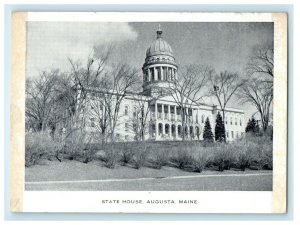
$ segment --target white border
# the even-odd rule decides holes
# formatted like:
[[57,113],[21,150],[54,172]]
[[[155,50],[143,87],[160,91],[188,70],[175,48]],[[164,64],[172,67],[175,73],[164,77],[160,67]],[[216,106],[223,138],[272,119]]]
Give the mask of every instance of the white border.
[[[109,213],[113,212],[142,213],[230,213],[272,213],[272,192],[237,192],[211,191],[207,192],[189,191],[184,191],[167,192],[161,191],[155,192],[133,191],[107,191],[103,192],[99,191],[60,191],[24,191],[24,201],[23,210],[26,212],[102,212]],[[170,203],[158,204],[159,203],[147,204],[147,200],[174,200],[174,204]],[[136,204],[122,203],[122,200],[142,200],[144,204]],[[179,200],[197,200],[197,204],[178,204]],[[119,200],[119,203],[102,203],[102,200]]]
[[84,21],[95,22],[152,22],[156,21],[165,22],[171,21],[182,22],[273,22],[271,13],[217,13],[219,12],[211,13],[195,13],[191,12],[187,13],[183,12],[163,12],[165,13],[157,12],[92,12],[94,13],[88,12],[28,12],[28,21],[70,21],[72,22],[77,21],[86,22]]

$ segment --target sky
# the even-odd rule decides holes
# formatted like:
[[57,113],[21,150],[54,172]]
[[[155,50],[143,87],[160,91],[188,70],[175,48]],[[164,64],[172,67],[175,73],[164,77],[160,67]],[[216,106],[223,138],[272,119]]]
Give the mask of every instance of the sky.
[[[70,71],[69,59],[85,61],[92,52],[93,46],[110,44],[111,43],[115,45],[114,53],[111,59],[114,62],[126,62],[135,67],[141,69],[145,59],[146,50],[156,38],[156,32],[159,23],[163,31],[162,37],[172,46],[176,62],[181,66],[192,64],[208,65],[213,67],[216,72],[226,71],[238,72],[240,76],[245,77],[245,67],[254,46],[268,42],[273,41],[273,23],[227,23],[223,22],[219,23],[199,23],[173,22],[163,23],[159,22],[112,23],[94,22],[28,22],[27,27],[27,53],[26,76],[31,77],[39,76],[40,71],[59,68],[62,71]],[[247,119],[255,110],[249,105],[236,105],[234,99],[229,106],[245,109]],[[212,99],[208,104],[215,103]]]

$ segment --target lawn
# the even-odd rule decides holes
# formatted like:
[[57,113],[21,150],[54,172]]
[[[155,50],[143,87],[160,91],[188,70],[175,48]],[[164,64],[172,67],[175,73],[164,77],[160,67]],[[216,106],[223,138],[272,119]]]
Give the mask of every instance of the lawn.
[[[44,160],[40,164],[25,169],[26,190],[84,190],[88,191],[95,190],[105,190],[109,191],[118,190],[154,191],[199,190],[215,190],[220,191],[224,190],[267,191],[272,191],[272,172],[263,170],[259,171],[251,170],[242,171],[232,170],[228,170],[221,172],[213,170],[206,170],[201,173],[189,172],[172,167],[163,167],[160,169],[156,169],[145,167],[139,169],[135,169],[129,166],[117,166],[113,169],[106,168],[100,161],[93,161],[87,164],[75,161],[67,161],[61,162]],[[52,183],[52,181],[67,181],[60,183]],[[47,182],[45,183],[31,183],[29,182]]]

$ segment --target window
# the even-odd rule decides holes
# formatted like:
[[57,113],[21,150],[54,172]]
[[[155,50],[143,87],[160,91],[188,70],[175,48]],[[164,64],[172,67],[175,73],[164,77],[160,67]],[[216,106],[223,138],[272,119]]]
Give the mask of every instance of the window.
[[232,125],[232,117],[230,117],[230,125]]
[[135,106],[133,112],[133,117],[135,118],[137,114],[137,108]]
[[204,123],[204,115],[202,115],[201,120],[202,123]]
[[128,131],[129,127],[129,124],[127,123],[125,123],[125,131]]
[[227,130],[226,135],[226,137],[229,138],[229,132]]
[[239,135],[237,131],[236,134],[236,138],[239,138]]
[[152,137],[155,137],[156,129],[156,128],[155,124],[152,124]]
[[158,80],[161,80],[161,71],[159,66],[157,69],[156,67],[157,72]]
[[91,127],[95,127],[95,118],[91,118],[90,120],[91,124]]
[[235,125],[237,125],[237,118],[235,118]]
[[225,117],[225,124],[227,124],[227,117]]
[[198,125],[198,114],[196,114],[196,122]]
[[153,82],[155,77],[154,76],[154,68],[150,68],[151,79]]
[[163,74],[164,80],[167,80],[167,67],[163,67]]
[[178,134],[180,137],[181,133],[181,125],[179,125],[178,128]]
[[242,126],[242,120],[240,118],[240,126]]
[[159,132],[158,131],[159,135],[161,135],[163,130],[163,126],[160,122],[158,126],[158,130]]
[[116,139],[119,140],[120,138],[120,134],[118,132],[116,135]]
[[157,114],[158,119],[162,119],[162,111],[163,113],[162,105],[157,104],[158,116]]
[[231,135],[233,139],[234,137],[234,131],[231,131]]
[[129,141],[127,140],[129,140],[129,136],[127,135],[125,135],[125,140]]
[[173,80],[172,77],[172,70],[173,69],[169,68],[169,73],[168,71],[169,79]]
[[124,114],[127,115],[128,115],[129,108],[126,104],[125,109],[125,110]]

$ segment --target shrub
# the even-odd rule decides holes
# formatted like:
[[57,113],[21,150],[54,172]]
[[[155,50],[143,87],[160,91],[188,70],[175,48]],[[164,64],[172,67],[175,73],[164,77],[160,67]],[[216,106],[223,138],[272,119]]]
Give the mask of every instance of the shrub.
[[51,137],[45,132],[38,132],[36,133],[30,133],[26,134],[25,139],[25,166],[28,167],[39,163],[41,159],[45,158],[45,159],[55,154],[55,152],[58,147],[58,143],[51,139]]
[[133,156],[132,161],[133,165],[135,169],[139,169],[141,167],[145,165],[147,157],[149,153],[150,146],[144,145],[145,146],[140,149],[136,149]]
[[128,143],[124,142],[121,148],[120,155],[120,161],[123,166],[131,162],[133,158],[134,154],[132,149],[131,148],[128,144]]
[[81,154],[82,156],[83,151],[86,147],[86,142],[85,137],[86,139],[86,134],[82,132],[78,131],[73,131],[65,138],[64,143],[63,153],[63,157],[62,159],[76,160],[80,160]]
[[246,168],[250,168],[250,166],[252,162],[252,157],[250,151],[248,149],[244,149],[240,151],[237,155],[235,164],[234,164],[236,168],[241,169],[243,171],[245,171]]
[[172,155],[171,160],[175,165],[176,167],[180,169],[184,169],[190,167],[193,163],[193,158],[191,154],[189,154],[187,149],[183,150],[179,149],[178,151],[177,149],[175,156],[173,156]]
[[235,167],[244,171],[246,168],[255,169],[272,169],[272,143],[269,137],[263,135],[261,136],[249,135],[245,138],[232,143],[231,146],[232,149],[235,153],[235,160],[234,165]]
[[221,144],[223,145],[216,146],[216,147],[213,153],[214,155],[212,161],[213,159],[213,165],[217,166],[219,171],[229,170],[233,165],[235,160],[234,155],[234,150],[233,150],[228,146],[231,144]]
[[76,130],[74,130],[64,139],[63,144],[63,148],[56,153],[56,157],[60,162],[64,159],[72,160],[76,160],[82,162],[87,163],[95,159],[96,157],[97,149],[90,145],[90,141],[93,139],[93,135],[82,131]]
[[248,133],[258,134],[260,129],[259,126],[258,122],[257,121],[253,116],[251,119],[250,118],[245,129],[245,132]]
[[99,158],[105,163],[105,167],[112,169],[116,167],[115,166],[118,160],[118,155],[116,150],[116,146],[112,145],[111,145],[107,147],[103,150],[104,154]]
[[168,164],[169,154],[169,149],[159,149],[157,150],[152,152],[152,156],[150,160],[150,163],[151,161],[153,167],[157,169],[161,169],[162,167],[167,165]]
[[194,172],[199,172],[200,174],[207,165],[209,161],[210,157],[210,156],[207,150],[201,150],[203,151],[199,151],[199,153],[194,156],[192,162],[192,167]]
[[263,151],[261,163],[262,168],[265,169],[272,170],[273,168],[273,154],[272,149],[270,150],[271,149],[267,149]]

